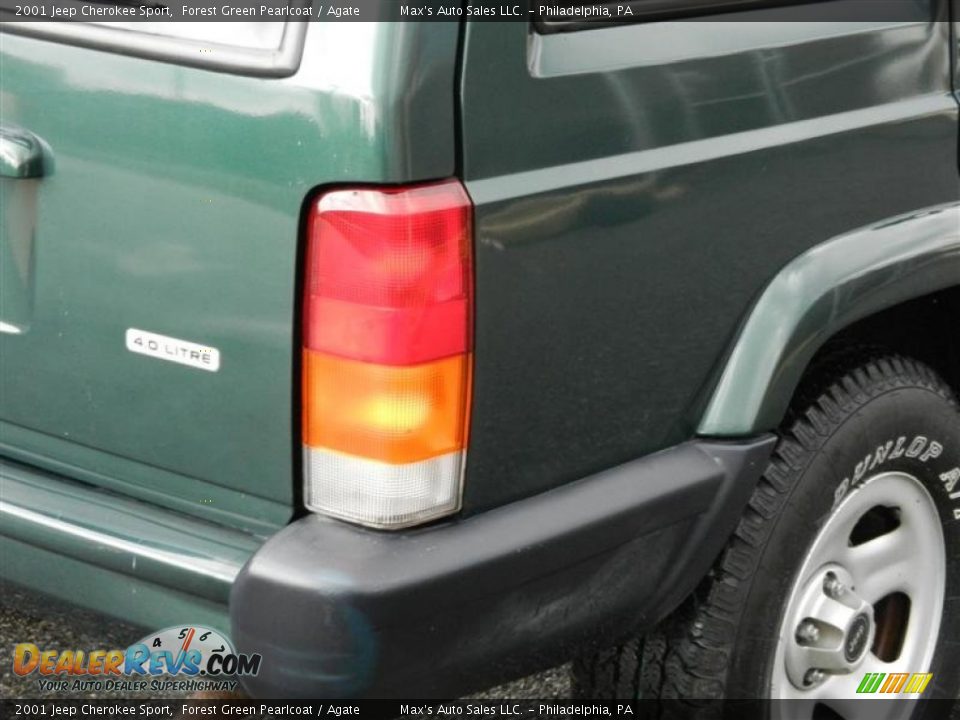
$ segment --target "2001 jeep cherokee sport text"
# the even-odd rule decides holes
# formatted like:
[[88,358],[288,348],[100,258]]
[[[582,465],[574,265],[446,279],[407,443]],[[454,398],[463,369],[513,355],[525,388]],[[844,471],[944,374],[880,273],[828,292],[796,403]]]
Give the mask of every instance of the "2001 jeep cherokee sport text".
[[732,5],[726,0],[636,6],[632,22],[609,25],[568,19],[531,22],[275,23],[139,26],[7,22],[2,39],[0,393],[0,565],[4,579],[156,628],[187,621],[230,630],[239,650],[264,656],[247,691],[266,696],[450,696],[574,658],[576,689],[587,696],[827,698],[851,694],[864,672],[933,672],[926,696],[956,697],[960,628],[960,183],[958,177],[957,31],[947,1],[904,2],[903,17],[842,22],[776,21],[767,1],[749,0],[717,22],[684,22]]

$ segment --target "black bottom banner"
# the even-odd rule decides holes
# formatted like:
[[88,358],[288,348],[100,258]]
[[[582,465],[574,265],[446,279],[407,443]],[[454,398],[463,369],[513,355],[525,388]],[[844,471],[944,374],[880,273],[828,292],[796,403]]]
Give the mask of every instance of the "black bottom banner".
[[438,701],[434,700],[289,701],[241,699],[234,696],[220,699],[125,700],[121,699],[85,700],[0,700],[0,719],[15,718],[50,720],[57,718],[170,718],[174,720],[236,718],[324,718],[335,720],[346,717],[366,720],[392,720],[396,718],[440,718],[535,719],[602,718],[728,720],[818,720],[890,718],[960,720],[960,708],[955,701],[879,699],[862,699],[816,703],[785,701],[672,701],[474,700]]

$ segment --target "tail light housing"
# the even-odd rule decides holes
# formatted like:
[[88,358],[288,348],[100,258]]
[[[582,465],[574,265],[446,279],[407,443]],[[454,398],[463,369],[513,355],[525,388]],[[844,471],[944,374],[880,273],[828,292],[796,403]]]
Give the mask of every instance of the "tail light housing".
[[303,401],[304,496],[308,509],[372,527],[401,529],[459,511],[461,502],[471,385],[472,303],[472,207],[466,192],[457,181],[407,187],[343,189],[327,192],[315,200],[309,213],[304,306]]

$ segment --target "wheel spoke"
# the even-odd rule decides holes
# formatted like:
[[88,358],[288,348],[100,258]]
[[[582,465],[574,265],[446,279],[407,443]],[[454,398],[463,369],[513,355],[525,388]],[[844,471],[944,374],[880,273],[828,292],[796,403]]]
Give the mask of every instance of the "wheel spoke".
[[912,534],[901,528],[860,545],[847,550],[844,564],[855,578],[857,594],[870,603],[874,603],[892,592],[908,589],[912,582],[912,566],[917,560],[916,550]]
[[842,650],[842,645],[835,648],[801,647],[797,653],[798,657],[806,668],[817,668],[829,671],[841,672],[846,669],[848,665],[845,661]]
[[856,672],[846,678],[835,678],[828,692],[821,696],[820,701],[829,707],[846,720],[898,720],[904,716],[904,704],[896,700],[871,695],[855,696],[856,689],[866,674],[897,672],[897,664],[884,662],[870,652]]
[[786,701],[773,703],[773,711],[771,714],[774,720],[813,720],[814,714],[816,707],[817,701],[807,696],[799,697],[792,697]]
[[857,602],[857,607],[852,608],[844,602],[823,595],[818,598],[811,612],[812,616],[821,622],[832,626],[843,633],[849,624],[858,613],[863,612],[862,603]]
[[860,680],[865,674],[882,673],[886,674],[897,672],[899,666],[895,663],[885,662],[871,652],[865,657],[861,666],[858,671]]
[[828,707],[846,720],[905,720],[908,715],[909,709],[904,707],[904,703],[896,700],[888,700],[873,698],[831,698],[823,698],[820,702]]

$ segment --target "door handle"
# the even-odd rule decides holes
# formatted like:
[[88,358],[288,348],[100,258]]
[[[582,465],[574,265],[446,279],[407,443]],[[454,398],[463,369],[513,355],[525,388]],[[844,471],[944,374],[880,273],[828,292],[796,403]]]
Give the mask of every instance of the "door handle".
[[47,174],[51,167],[48,147],[41,139],[29,132],[20,128],[0,125],[0,177],[19,179],[37,178]]

